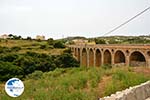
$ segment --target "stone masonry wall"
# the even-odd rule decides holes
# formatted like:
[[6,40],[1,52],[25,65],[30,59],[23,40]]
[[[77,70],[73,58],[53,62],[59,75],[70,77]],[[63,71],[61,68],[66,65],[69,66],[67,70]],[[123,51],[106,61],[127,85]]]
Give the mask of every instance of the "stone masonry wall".
[[147,100],[145,99],[150,98],[150,81],[149,81],[145,83],[140,84],[142,85],[136,85],[138,86],[131,87],[125,90],[118,92],[115,93],[117,94],[111,94],[113,95],[106,97],[98,99],[101,100]]

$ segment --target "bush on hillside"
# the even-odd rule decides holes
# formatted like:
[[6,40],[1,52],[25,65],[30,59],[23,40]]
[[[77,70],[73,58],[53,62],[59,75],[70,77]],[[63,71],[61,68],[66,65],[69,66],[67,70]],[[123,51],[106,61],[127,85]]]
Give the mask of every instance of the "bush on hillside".
[[59,55],[55,60],[55,64],[56,62],[57,67],[62,68],[75,67],[79,67],[79,62],[74,58],[73,58],[71,54],[65,53],[61,55]]
[[35,71],[36,67],[35,65],[36,63],[35,59],[32,58],[34,57],[26,56],[22,56],[20,57],[14,61],[15,65],[22,67],[25,75],[29,74]]
[[53,48],[65,48],[65,45],[60,41],[56,41],[53,46],[55,47]]
[[27,53],[23,55],[18,59],[15,61],[15,65],[16,63],[17,65],[22,67],[24,70],[25,74],[29,74],[35,71],[36,70],[40,70],[44,72],[49,71],[50,71],[54,70],[56,66],[54,62],[53,61],[52,57],[48,55],[44,54],[42,54],[31,52],[27,52]]
[[98,44],[106,44],[106,41],[103,39],[95,39],[95,43]]
[[6,54],[1,54],[0,57],[0,61],[7,62],[12,62],[18,58],[20,56],[18,55],[13,53],[10,53]]
[[47,47],[47,45],[42,45],[41,44],[40,49],[46,49]]
[[[8,53],[0,54],[0,61],[3,62],[1,65],[1,67],[3,67],[3,63],[6,63],[5,72],[9,73],[9,71],[11,71],[8,66],[10,66],[10,68],[14,68],[14,70],[19,70],[16,68],[20,68],[22,69],[17,72],[22,73],[23,77],[24,77],[29,74],[33,73],[35,70],[39,70],[43,72],[46,72],[54,70],[56,68],[62,68],[75,67],[79,67],[79,62],[74,58],[73,57],[71,54],[67,53],[65,53],[61,55],[57,55],[53,56],[45,54],[43,54],[32,52],[28,52],[24,54],[20,54]],[[2,76],[4,72],[0,72],[0,74],[2,78],[3,81],[6,78],[2,77]],[[9,74],[7,78],[11,78],[11,74],[10,76]],[[3,68],[0,68],[0,71],[3,71]],[[15,72],[11,73],[12,75],[16,75],[13,73]],[[16,74],[17,76],[17,73]]]
[[28,36],[26,39],[28,40],[32,40],[32,38]]
[[1,47],[0,45],[0,53],[4,53],[11,52],[11,49],[7,47]]
[[43,75],[43,72],[41,71],[36,70],[36,71],[31,74],[30,74],[25,78],[32,79],[36,79],[34,80],[41,79]]
[[10,49],[13,51],[17,51],[21,50],[21,47],[15,46]]
[[64,50],[63,53],[67,53],[71,54],[72,52],[70,48],[68,48]]
[[24,70],[20,67],[12,64],[13,63],[8,62],[4,62],[0,61],[0,81],[5,81],[13,77],[14,77],[22,78],[23,76],[22,77],[23,71]]
[[53,45],[55,41],[54,42],[53,38],[49,38],[47,41],[47,42],[49,45]]

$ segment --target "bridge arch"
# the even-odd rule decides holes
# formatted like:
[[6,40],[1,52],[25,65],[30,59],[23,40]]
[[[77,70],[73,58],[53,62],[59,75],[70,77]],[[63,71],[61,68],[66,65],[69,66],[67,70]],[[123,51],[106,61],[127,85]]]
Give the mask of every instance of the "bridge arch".
[[119,50],[118,49],[115,53],[114,58],[114,62],[115,64],[120,63],[125,63],[125,55],[123,51]]
[[142,52],[138,51],[135,51],[130,54],[130,59],[129,57],[130,61],[129,59],[130,63],[130,66],[134,66],[132,67],[137,66],[146,66],[146,58]]
[[90,48],[89,51],[89,66],[94,66],[94,52],[92,48]]
[[95,66],[98,67],[101,65],[101,59],[102,59],[101,55],[101,51],[98,49],[96,49],[95,56]]
[[111,64],[111,60],[112,58],[111,53],[107,48],[104,52],[104,64]]
[[84,47],[82,50],[82,64],[83,66],[87,66],[87,51]]

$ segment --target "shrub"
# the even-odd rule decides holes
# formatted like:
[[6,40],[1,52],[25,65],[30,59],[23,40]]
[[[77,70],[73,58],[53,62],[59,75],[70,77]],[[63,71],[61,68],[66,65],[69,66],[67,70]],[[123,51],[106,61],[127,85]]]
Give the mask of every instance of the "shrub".
[[51,46],[48,46],[49,49],[53,49],[55,47]]
[[38,57],[39,55],[39,54],[35,52],[29,52],[31,51],[27,52],[23,55],[25,56]]
[[31,50],[34,48],[29,47],[26,49]]
[[1,47],[0,45],[0,53],[4,53],[11,52],[11,49],[7,47]]
[[101,66],[103,69],[111,69],[112,67],[113,66],[109,64],[105,64]]
[[131,72],[124,70],[117,69],[112,75],[112,80],[108,83],[105,91],[105,95],[107,96],[111,94],[117,92],[115,91],[123,90],[131,86],[134,86],[149,80],[149,78],[144,76],[145,75],[134,73],[135,72]]
[[54,71],[47,73],[50,74],[45,76],[55,77],[53,78],[58,77],[66,73],[66,69],[61,68],[56,68]]
[[39,70],[43,71],[44,72],[54,70],[56,66],[54,62],[54,61],[53,57],[46,54],[40,54],[32,52],[28,52],[27,54],[28,56],[32,56],[35,60],[33,61],[36,61],[36,69]]
[[17,51],[21,50],[21,47],[15,46],[10,49],[13,51]]
[[36,39],[37,42],[41,42],[43,40],[39,39]]
[[46,45],[42,45],[41,44],[40,49],[44,49],[48,47]]
[[23,69],[22,68],[12,64],[13,63],[8,62],[4,62],[0,61],[0,81],[5,81],[13,77],[14,77],[22,78],[23,76],[22,77],[23,71]]
[[95,39],[95,43],[98,44],[106,44],[106,41],[103,39]]
[[47,42],[49,45],[53,45],[54,43],[54,42],[53,38],[49,38],[47,41]]
[[63,53],[67,53],[71,54],[71,50],[72,49],[68,48],[64,50]]
[[65,48],[65,45],[60,41],[56,41],[53,46],[55,47],[53,48]]
[[36,70],[40,70],[44,72],[51,71],[55,69],[56,67],[55,63],[53,63],[52,59],[46,60],[38,59],[40,60],[36,65]]
[[38,80],[36,79],[41,79],[43,75],[43,72],[41,71],[37,71],[33,72],[33,73],[28,75],[27,78],[29,79],[33,79]]
[[39,44],[38,43],[34,43],[30,46],[39,46]]
[[32,40],[32,38],[28,36],[27,39],[28,40]]
[[1,54],[0,56],[0,60],[6,62],[12,62],[18,58],[20,56],[18,55],[13,53],[10,53],[6,54]]
[[58,66],[56,67],[62,68],[75,67],[79,67],[79,63],[71,54],[65,53],[64,54],[57,56],[56,60],[55,58],[55,64]]
[[35,71],[36,68],[35,63],[35,59],[31,58],[33,57],[27,56],[22,56],[20,57],[13,62],[18,66],[21,66],[23,68],[24,72],[25,75],[29,74]]

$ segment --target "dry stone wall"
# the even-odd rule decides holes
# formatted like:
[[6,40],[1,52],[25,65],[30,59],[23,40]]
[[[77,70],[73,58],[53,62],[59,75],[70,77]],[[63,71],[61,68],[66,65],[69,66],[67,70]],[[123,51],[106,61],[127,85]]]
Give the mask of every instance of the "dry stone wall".
[[138,86],[131,87],[125,90],[118,92],[115,93],[117,94],[111,94],[113,95],[106,97],[98,99],[101,100],[150,100],[150,81],[149,81],[145,83],[140,84],[142,85],[136,85]]

